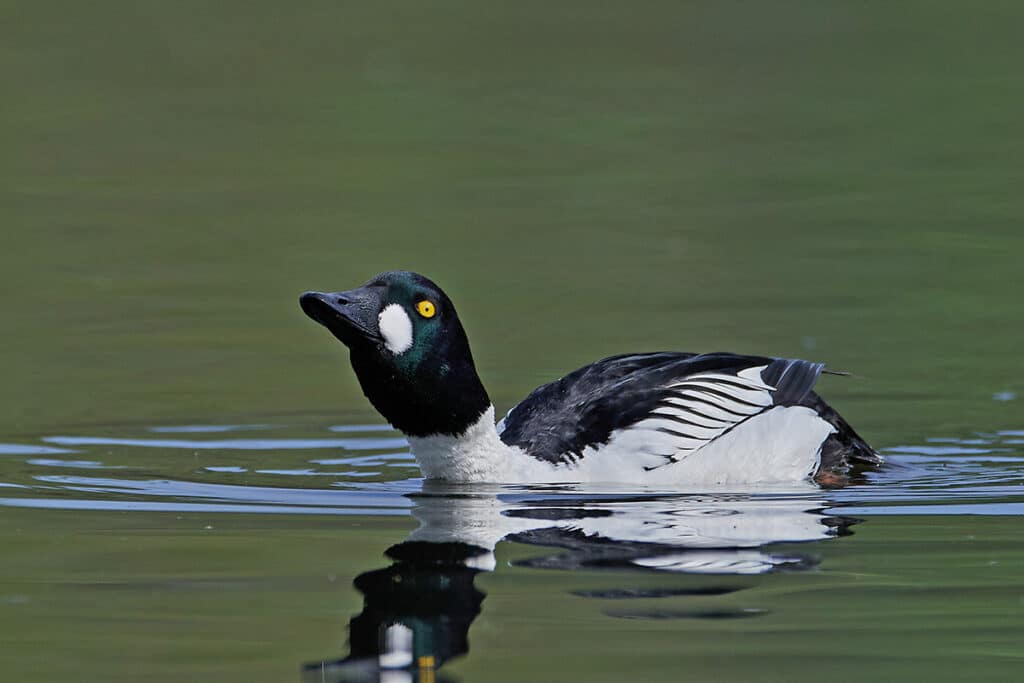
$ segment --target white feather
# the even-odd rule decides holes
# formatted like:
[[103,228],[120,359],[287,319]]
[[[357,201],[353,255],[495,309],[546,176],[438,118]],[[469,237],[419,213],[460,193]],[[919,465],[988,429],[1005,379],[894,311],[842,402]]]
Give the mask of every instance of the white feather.
[[[502,443],[495,427],[493,407],[489,407],[474,425],[458,436],[409,437],[410,448],[426,478],[457,482],[532,483],[555,482],[588,482],[639,483],[700,488],[806,480],[818,469],[821,445],[834,428],[809,407],[790,406],[772,408],[743,422],[710,442],[686,441],[677,436],[653,429],[634,427],[614,432],[607,443],[585,448],[580,459],[570,464],[554,464],[531,457],[521,449]],[[680,445],[699,447],[689,452],[679,452]],[[663,456],[685,456],[672,463]]]
[[378,327],[388,349],[397,356],[411,348],[413,341],[413,329],[412,322],[402,306],[395,304],[390,304],[380,312],[378,320]]

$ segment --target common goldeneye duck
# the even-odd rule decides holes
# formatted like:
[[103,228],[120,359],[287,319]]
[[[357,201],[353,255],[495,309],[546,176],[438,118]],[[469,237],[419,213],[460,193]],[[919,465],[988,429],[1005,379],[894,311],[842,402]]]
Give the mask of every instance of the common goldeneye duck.
[[495,425],[494,410],[476,370],[465,331],[448,296],[429,279],[413,272],[397,271],[380,274],[360,288],[338,293],[306,292],[300,298],[301,309],[349,348],[351,363],[365,396],[392,426],[404,433],[425,477],[460,482],[629,482],[679,486],[752,484],[813,479],[822,485],[842,485],[852,470],[881,465],[881,459],[813,389],[825,365],[811,361],[719,353],[652,352],[614,356],[590,364],[535,390]]

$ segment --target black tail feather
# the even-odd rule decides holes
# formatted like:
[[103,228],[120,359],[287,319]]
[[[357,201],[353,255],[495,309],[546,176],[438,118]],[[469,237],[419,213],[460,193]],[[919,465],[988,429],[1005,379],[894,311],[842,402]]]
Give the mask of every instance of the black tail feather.
[[845,475],[869,469],[876,469],[882,465],[884,460],[841,416],[816,393],[812,393],[804,404],[816,410],[820,416],[835,427],[835,432],[828,437],[822,446],[820,470],[840,475]]

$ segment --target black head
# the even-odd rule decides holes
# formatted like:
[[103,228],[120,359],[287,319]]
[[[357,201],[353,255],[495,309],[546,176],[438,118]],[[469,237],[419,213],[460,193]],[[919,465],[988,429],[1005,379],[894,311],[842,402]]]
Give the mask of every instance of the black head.
[[442,290],[427,278],[412,272],[396,271],[380,274],[358,289],[336,293],[306,292],[300,298],[301,309],[311,318],[323,325],[350,349],[351,362],[364,393],[377,410],[395,427],[408,435],[459,434],[472,425],[489,406],[490,402],[476,372],[466,335],[452,303]]

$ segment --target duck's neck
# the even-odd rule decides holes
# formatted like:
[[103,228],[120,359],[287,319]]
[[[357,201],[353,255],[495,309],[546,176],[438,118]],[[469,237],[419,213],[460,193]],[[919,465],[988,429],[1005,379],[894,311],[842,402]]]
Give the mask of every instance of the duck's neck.
[[407,436],[411,450],[425,477],[429,479],[442,479],[455,482],[476,482],[499,481],[503,465],[507,465],[512,449],[503,442],[498,435],[494,420],[494,407],[489,405],[482,415],[463,432],[455,435],[438,434],[429,436]]
[[[474,427],[491,404],[477,373],[467,346],[456,352],[434,355],[422,359],[404,358],[398,361],[359,349],[352,349],[351,362],[365,395],[382,416],[394,427],[410,437],[427,437],[435,435],[459,435]],[[454,360],[444,361],[451,356]]]

